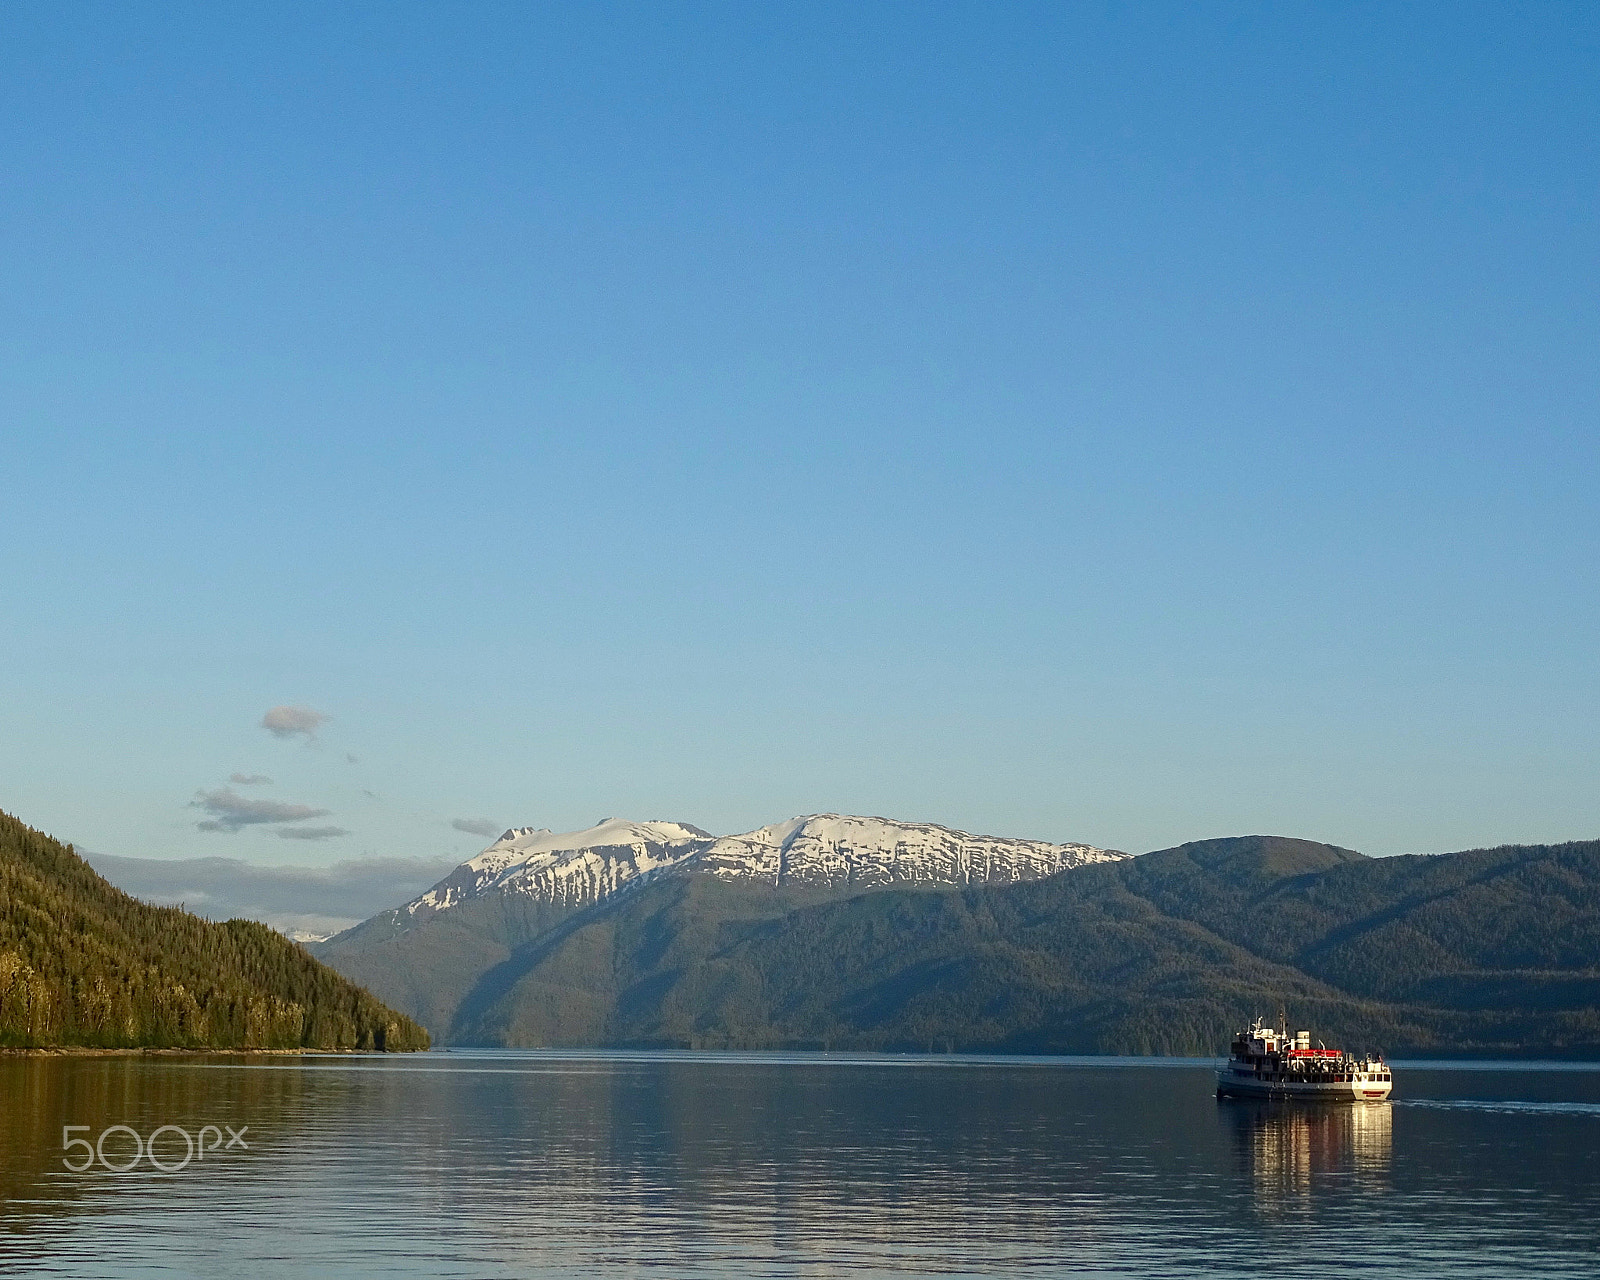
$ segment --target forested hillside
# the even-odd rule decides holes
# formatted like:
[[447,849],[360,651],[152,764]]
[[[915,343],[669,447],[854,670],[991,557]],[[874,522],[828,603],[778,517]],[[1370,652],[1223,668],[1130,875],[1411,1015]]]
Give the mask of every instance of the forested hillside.
[[323,962],[417,1019],[438,1038],[452,1025],[457,1007],[470,997],[484,978],[537,938],[551,937],[558,925],[572,915],[572,908],[523,896],[495,895],[471,901],[420,921],[401,910],[388,910],[324,942],[311,944],[308,949]]
[[0,812],[0,1046],[379,1049],[398,1050],[427,1048],[427,1033],[263,924],[246,921],[207,922],[181,909],[145,905],[107,884],[72,849]]
[[[455,971],[436,1033],[455,1042],[519,1045],[651,1045],[1213,1054],[1242,1019],[1286,1005],[1295,1024],[1347,1045],[1397,1052],[1600,1055],[1600,843],[1518,847],[1427,857],[1377,859],[1310,841],[1248,837],[1202,842],[1016,885],[949,890],[885,890],[819,900],[778,888],[691,876],[648,883],[518,941],[503,932],[477,963]],[[472,920],[453,923],[458,960]],[[375,971],[374,988],[396,1001],[403,997]]]

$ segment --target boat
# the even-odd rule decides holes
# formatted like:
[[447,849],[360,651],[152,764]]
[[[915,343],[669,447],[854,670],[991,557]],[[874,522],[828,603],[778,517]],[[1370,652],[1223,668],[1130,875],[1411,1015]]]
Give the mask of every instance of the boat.
[[1310,1032],[1302,1030],[1293,1034],[1264,1025],[1258,1017],[1250,1027],[1234,1035],[1228,1060],[1217,1070],[1217,1096],[1340,1101],[1381,1101],[1388,1098],[1393,1088],[1392,1071],[1379,1055],[1359,1056],[1323,1046],[1312,1048]]

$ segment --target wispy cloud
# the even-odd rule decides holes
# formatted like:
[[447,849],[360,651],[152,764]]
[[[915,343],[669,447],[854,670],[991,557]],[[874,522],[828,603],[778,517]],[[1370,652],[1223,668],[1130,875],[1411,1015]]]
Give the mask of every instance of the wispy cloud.
[[238,859],[217,857],[187,860],[139,859],[84,853],[91,865],[115,886],[137,897],[161,904],[184,904],[189,910],[216,920],[238,917],[255,919],[295,936],[326,936],[418,896],[450,873],[457,860],[385,858],[342,860],[326,868],[257,865]]
[[474,819],[454,818],[451,823],[452,828],[458,831],[484,837],[491,837],[499,835],[504,829],[500,824],[484,819]]
[[331,718],[327,714],[310,708],[282,705],[268,709],[261,721],[261,726],[278,738],[301,736],[308,741],[314,740],[318,729]]
[[227,787],[209,791],[199,791],[189,807],[199,808],[213,815],[211,819],[203,820],[196,824],[200,830],[232,833],[251,825],[295,822],[307,819],[329,816],[330,810],[269,799],[254,799],[242,796]]
[[229,776],[228,781],[234,784],[246,786],[261,785],[268,785],[274,781],[271,777],[260,774],[245,774],[238,771]]
[[349,830],[336,826],[329,825],[316,827],[284,827],[277,830],[275,834],[281,838],[303,840],[322,840],[350,835]]

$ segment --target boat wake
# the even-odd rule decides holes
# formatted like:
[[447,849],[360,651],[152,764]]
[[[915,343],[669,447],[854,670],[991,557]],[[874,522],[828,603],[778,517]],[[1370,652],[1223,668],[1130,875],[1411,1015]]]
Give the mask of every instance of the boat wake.
[[1600,1119],[1600,1103],[1578,1102],[1550,1102],[1506,1100],[1437,1099],[1397,1099],[1392,1102],[1395,1107],[1442,1110],[1466,1110],[1518,1115],[1537,1114],[1592,1116]]

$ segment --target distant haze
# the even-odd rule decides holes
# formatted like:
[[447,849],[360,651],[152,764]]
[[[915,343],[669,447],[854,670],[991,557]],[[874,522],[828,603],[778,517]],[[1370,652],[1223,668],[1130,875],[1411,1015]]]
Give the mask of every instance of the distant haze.
[[245,918],[258,920],[293,936],[327,936],[419,894],[448,874],[454,863],[419,859],[383,858],[343,861],[323,869],[287,866],[258,865],[222,857],[168,861],[84,853],[86,860],[113,885],[142,900],[163,905],[181,905],[209,919]]

